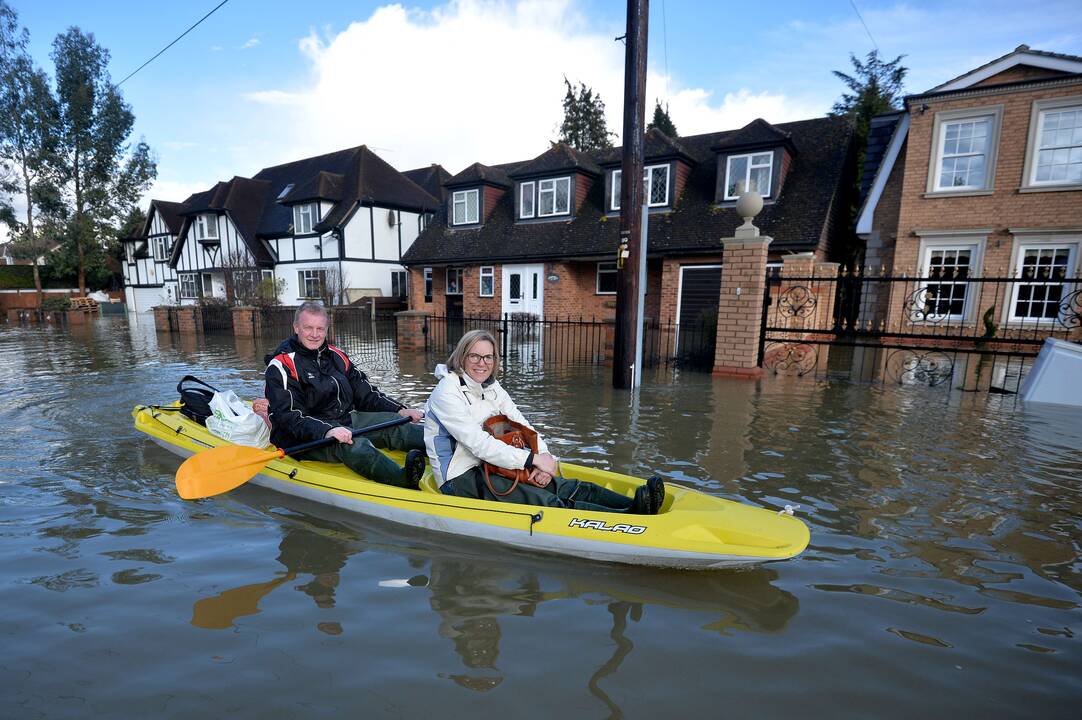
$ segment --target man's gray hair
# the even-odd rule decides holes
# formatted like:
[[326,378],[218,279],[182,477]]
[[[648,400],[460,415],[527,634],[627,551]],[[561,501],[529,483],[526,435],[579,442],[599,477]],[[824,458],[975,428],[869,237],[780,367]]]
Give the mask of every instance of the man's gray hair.
[[329,315],[326,308],[320,300],[313,301],[309,300],[302,303],[295,312],[293,322],[294,326],[298,324],[302,313],[307,313],[321,316],[329,320]]

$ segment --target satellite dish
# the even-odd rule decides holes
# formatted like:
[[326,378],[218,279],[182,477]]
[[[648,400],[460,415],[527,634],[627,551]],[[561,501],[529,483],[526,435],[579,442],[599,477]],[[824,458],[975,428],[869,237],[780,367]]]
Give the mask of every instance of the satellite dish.
[[388,210],[387,221],[389,227],[393,228],[396,224],[396,215],[394,210]]

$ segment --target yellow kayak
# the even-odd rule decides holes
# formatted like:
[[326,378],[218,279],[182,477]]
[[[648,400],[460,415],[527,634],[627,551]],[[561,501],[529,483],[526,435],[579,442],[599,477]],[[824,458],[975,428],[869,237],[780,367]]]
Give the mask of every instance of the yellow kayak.
[[[450,496],[440,492],[429,469],[422,478],[420,491],[379,484],[359,476],[342,465],[294,459],[289,456],[271,461],[249,482],[277,491],[405,525],[497,543],[529,551],[626,564],[695,569],[739,567],[796,557],[808,546],[810,535],[807,525],[792,516],[720,498],[668,483],[665,503],[658,515],[635,515],[530,506]],[[132,412],[135,428],[164,448],[183,457],[229,443],[178,412],[137,405]],[[641,480],[613,472],[561,462],[561,469],[566,477],[594,482],[630,497]],[[404,460],[404,452],[384,451],[400,465]]]

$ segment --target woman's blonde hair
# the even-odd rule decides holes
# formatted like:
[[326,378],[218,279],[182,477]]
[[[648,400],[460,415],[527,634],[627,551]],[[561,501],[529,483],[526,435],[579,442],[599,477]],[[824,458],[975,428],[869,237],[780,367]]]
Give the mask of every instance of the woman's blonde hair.
[[497,343],[494,337],[489,331],[482,329],[475,329],[464,334],[450,355],[446,363],[448,370],[461,375],[465,370],[465,364],[466,356],[477,342],[484,341],[490,342],[493,348],[494,359],[493,363],[492,376],[495,377],[499,370],[500,360]]

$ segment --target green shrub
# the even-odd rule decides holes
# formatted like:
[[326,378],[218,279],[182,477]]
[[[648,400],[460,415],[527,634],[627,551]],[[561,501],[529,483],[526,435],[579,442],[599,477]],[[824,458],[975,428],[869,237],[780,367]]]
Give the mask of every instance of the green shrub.
[[45,298],[42,302],[41,307],[42,310],[47,312],[54,311],[62,311],[70,309],[70,300],[65,297],[58,297],[54,296]]

